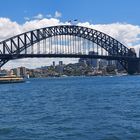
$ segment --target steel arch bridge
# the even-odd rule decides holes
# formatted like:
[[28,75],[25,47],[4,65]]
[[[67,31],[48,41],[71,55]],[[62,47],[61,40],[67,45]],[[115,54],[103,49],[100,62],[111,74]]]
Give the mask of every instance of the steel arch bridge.
[[139,64],[139,58],[137,58],[135,52],[128,48],[118,41],[110,36],[102,32],[92,29],[85,27],[73,25],[63,25],[59,26],[54,26],[42,28],[26,32],[15,36],[0,42],[0,67],[1,67],[10,60],[23,58],[36,57],[62,57],[87,58],[91,58],[113,60],[118,60],[124,68],[129,74],[133,74],[137,72],[138,72]]

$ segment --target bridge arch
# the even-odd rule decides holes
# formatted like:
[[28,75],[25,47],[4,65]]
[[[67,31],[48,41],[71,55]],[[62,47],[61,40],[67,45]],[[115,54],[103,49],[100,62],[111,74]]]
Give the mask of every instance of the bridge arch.
[[[48,38],[53,38],[51,37],[58,36],[67,35],[74,36],[88,40],[98,45],[102,48],[108,52],[109,56],[105,58],[110,59],[114,59],[119,61],[125,69],[129,72],[128,69],[128,60],[136,57],[135,53],[133,52],[121,43],[115,39],[108,35],[102,32],[98,31],[97,30],[85,27],[73,25],[62,25],[58,26],[54,26],[42,28],[26,32],[15,36],[0,42],[0,67],[1,67],[10,60],[15,59],[27,57],[31,57],[36,56],[32,54],[29,55],[26,50],[30,47],[39,42]],[[57,56],[64,57],[68,57],[66,56],[73,57],[87,57],[92,58],[92,55],[86,54],[81,53],[81,54],[72,53],[68,54],[62,53],[64,54],[51,54],[50,52],[44,56],[57,57]],[[42,55],[40,55],[36,55],[37,58],[38,57]],[[99,57],[95,56],[100,59],[100,55]]]

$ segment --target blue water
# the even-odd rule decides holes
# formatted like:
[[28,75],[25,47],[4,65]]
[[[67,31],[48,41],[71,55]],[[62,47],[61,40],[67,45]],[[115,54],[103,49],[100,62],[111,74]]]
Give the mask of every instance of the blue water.
[[59,78],[37,79],[29,79],[26,83],[12,84],[6,84],[0,85],[0,140],[140,140],[140,76],[122,76],[120,77],[117,76],[113,77],[73,77]]

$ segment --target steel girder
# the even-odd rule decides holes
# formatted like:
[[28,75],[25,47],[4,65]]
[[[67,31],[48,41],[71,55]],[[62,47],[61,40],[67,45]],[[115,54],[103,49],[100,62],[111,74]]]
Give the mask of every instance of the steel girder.
[[[129,49],[121,43],[115,39],[108,35],[102,32],[92,29],[85,27],[78,26],[74,25],[62,25],[60,26],[55,26],[47,27],[30,31],[23,33],[0,42],[0,56],[4,55],[10,54],[8,55],[13,56],[14,56],[13,59],[18,59],[20,55],[21,52],[25,54],[27,53],[27,48],[35,44],[36,43],[48,38],[55,36],[62,35],[70,35],[80,37],[86,39],[95,43],[104,49],[108,52],[110,56],[123,57],[121,58],[127,57],[131,57],[133,58],[137,56]],[[10,60],[11,60],[11,57],[6,59],[3,59],[0,57],[0,67],[2,66]],[[122,59],[123,60],[119,60],[120,62],[127,71],[127,61]]]

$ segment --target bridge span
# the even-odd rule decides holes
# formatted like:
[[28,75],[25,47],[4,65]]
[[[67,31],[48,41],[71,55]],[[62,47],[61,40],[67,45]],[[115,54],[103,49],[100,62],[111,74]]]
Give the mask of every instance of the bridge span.
[[35,57],[39,58],[44,57],[50,58],[48,57],[54,57],[75,58],[93,58],[97,59],[116,60],[120,62],[120,63],[129,74],[139,73],[140,71],[140,58],[137,58],[136,53],[132,50],[128,48],[118,41],[110,36],[102,32],[92,29],[85,27],[73,25],[60,25],[58,26],[54,26],[42,28],[30,31],[17,35],[5,40],[0,42],[0,67],[1,67],[9,61],[11,60],[25,58],[31,58]]

